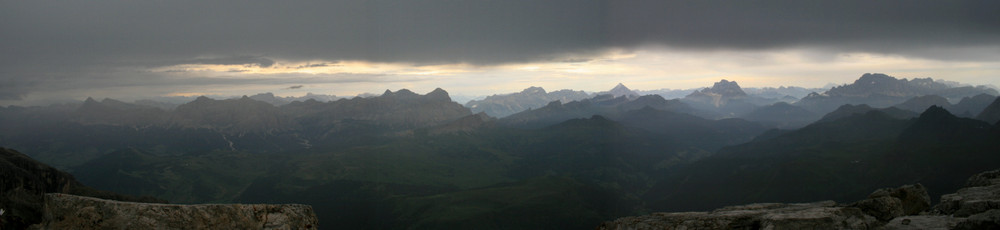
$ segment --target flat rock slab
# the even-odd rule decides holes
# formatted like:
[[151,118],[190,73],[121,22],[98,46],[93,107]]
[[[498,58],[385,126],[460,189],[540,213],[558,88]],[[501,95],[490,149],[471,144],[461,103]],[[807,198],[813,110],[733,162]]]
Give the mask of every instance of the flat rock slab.
[[954,228],[960,221],[964,220],[964,218],[954,218],[949,216],[918,215],[920,216],[906,216],[898,217],[890,221],[880,229],[887,230],[946,230]]
[[867,229],[879,225],[878,220],[865,214],[858,208],[837,206],[832,200],[822,202],[794,204],[786,204],[766,203],[727,207],[708,212],[656,213],[650,215],[620,218],[614,221],[602,224],[598,229],[612,229],[616,230],[637,229]]
[[63,194],[50,193],[45,195],[44,204],[44,221],[34,227],[40,229],[316,229],[318,221],[311,206],[298,204],[217,204],[187,205],[123,202]]

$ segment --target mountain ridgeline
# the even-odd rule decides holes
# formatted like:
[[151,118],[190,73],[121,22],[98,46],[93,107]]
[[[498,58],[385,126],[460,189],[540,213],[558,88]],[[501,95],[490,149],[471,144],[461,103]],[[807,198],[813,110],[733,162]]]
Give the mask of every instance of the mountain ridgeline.
[[514,94],[496,95],[462,105],[453,101],[445,90],[436,89],[423,95],[404,89],[367,97],[277,102],[273,95],[218,100],[204,97],[170,108],[106,99],[39,107],[0,107],[0,146],[16,149],[39,161],[71,174],[82,184],[120,194],[153,197],[179,203],[298,203],[311,205],[321,225],[353,229],[467,228],[488,229],[592,228],[607,220],[659,211],[706,211],[729,205],[763,202],[852,201],[876,189],[916,183],[924,184],[932,199],[963,186],[964,177],[1000,167],[1000,101],[989,87],[954,86],[929,79],[898,79],[880,74],[866,74],[853,83],[802,96],[806,88],[791,87],[747,92],[734,81],[722,80],[711,87],[690,91],[686,97],[667,99],[658,94],[642,95],[620,84],[609,91],[591,94],[569,90],[549,92],[535,86]]

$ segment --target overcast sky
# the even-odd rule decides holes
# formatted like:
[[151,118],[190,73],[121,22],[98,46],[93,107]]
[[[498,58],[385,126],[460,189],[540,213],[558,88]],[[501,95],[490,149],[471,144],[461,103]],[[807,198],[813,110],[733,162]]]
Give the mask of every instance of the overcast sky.
[[344,96],[406,88],[422,94],[441,86],[452,94],[475,95],[515,92],[530,86],[542,86],[549,90],[567,89],[605,91],[620,82],[634,89],[686,88],[705,87],[721,79],[735,80],[745,87],[792,85],[810,87],[851,82],[866,72],[879,72],[902,78],[928,77],[979,85],[1000,85],[1000,1],[578,1],[272,1],[24,1],[0,0],[0,105],[25,105],[88,97],[130,99],[146,97],[188,95],[250,95],[262,92],[299,96],[309,92]]

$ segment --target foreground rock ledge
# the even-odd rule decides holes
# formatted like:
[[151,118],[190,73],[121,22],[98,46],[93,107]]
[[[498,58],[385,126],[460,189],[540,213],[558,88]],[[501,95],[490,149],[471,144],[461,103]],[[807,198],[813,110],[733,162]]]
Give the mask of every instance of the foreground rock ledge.
[[655,213],[641,216],[623,217],[616,220],[602,223],[597,229],[615,230],[662,229],[881,229],[885,230],[904,229],[1000,229],[1000,169],[978,174],[969,179],[965,187],[952,194],[942,195],[941,203],[929,210],[930,200],[924,187],[919,184],[875,190],[867,199],[849,204],[837,204],[832,201],[794,204],[766,203],[727,207],[708,212]]
[[298,204],[224,204],[180,205],[124,202],[55,193],[49,193],[44,196],[44,220],[39,224],[31,227],[38,229],[316,229],[318,221],[311,206]]

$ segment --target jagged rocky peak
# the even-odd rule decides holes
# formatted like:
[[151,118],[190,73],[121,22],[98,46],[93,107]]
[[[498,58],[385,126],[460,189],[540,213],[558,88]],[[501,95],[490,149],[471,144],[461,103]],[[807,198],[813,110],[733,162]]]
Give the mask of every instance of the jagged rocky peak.
[[395,92],[393,92],[387,89],[382,95],[384,97],[388,96],[391,97],[397,97],[406,98],[418,96],[419,95],[415,93],[408,89],[403,88],[405,89],[400,89]]
[[613,97],[618,97],[625,96],[631,98],[638,97],[639,95],[621,83],[618,83],[615,87],[610,90],[609,91],[600,93],[601,94],[609,94],[615,96]]
[[892,77],[885,74],[879,73],[864,73],[859,79],[854,82],[854,84],[865,85],[876,85],[889,83],[897,81],[896,77]]
[[747,95],[738,84],[736,81],[730,81],[723,79],[721,81],[714,83],[713,87],[703,90],[709,92],[721,95],[725,97],[739,97]]
[[548,93],[541,87],[532,86],[530,87],[525,89],[521,91],[521,94],[538,95],[542,95]]
[[448,93],[444,90],[440,88],[437,88],[427,94],[424,96],[434,100],[445,101],[451,101],[451,99]]

